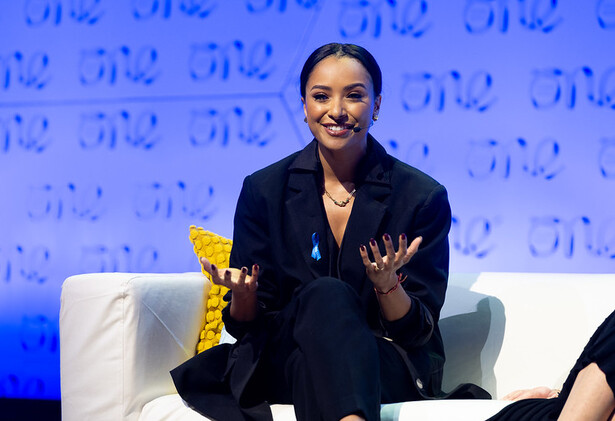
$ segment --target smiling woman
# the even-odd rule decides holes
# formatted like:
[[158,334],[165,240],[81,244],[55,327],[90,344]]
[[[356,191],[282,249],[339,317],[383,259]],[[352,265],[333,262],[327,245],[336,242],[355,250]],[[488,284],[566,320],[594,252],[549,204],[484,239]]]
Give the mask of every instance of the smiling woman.
[[[381,95],[375,93],[370,75],[359,61],[351,58],[330,56],[323,60],[313,69],[307,82],[307,94],[302,99],[307,122],[312,132],[320,141],[326,149],[338,150],[351,145],[359,149],[354,152],[360,155],[365,152],[367,132],[362,130],[354,131],[355,127],[367,127],[372,119],[377,117],[381,100]],[[338,141],[325,144],[332,136]]]
[[[367,131],[360,128],[369,126],[371,119],[377,119],[381,100],[380,92],[376,93],[372,78],[361,62],[348,56],[330,55],[314,66],[306,82],[306,93],[302,100],[307,123],[318,142],[318,151],[324,174],[323,194],[330,200],[324,200],[325,209],[332,232],[339,247],[352,209],[354,195],[356,191],[354,179],[354,173],[360,159],[365,155],[367,146]],[[335,197],[346,199],[338,201]]]
[[[294,403],[297,420],[379,420],[380,404],[444,396],[440,388],[444,358],[441,335],[437,324],[447,287],[449,250],[447,237],[452,220],[445,188],[427,175],[391,157],[367,131],[380,111],[382,75],[374,57],[362,47],[348,44],[326,44],[308,56],[301,73],[301,92],[306,120],[315,139],[302,150],[245,178],[237,206],[230,269],[220,269],[205,259],[201,263],[215,283],[228,287],[230,303],[222,312],[226,328],[238,341],[233,345],[219,345],[194,357],[172,372],[178,392],[194,409],[214,419],[237,420],[271,420],[270,403]],[[472,386],[459,389],[457,397],[488,396],[484,391]]]

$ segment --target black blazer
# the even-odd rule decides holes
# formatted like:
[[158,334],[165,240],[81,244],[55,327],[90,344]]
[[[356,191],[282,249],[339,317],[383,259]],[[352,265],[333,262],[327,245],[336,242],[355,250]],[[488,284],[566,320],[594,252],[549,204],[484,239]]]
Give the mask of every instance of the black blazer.
[[[300,151],[247,177],[244,182],[237,206],[234,223],[234,238],[230,261],[231,267],[251,267],[254,262],[260,265],[258,296],[260,317],[250,325],[234,322],[225,311],[224,319],[228,332],[238,338],[269,315],[280,310],[289,302],[295,288],[321,277],[339,273],[341,279],[354,287],[364,303],[369,325],[376,334],[388,337],[408,351],[420,374],[430,377],[442,368],[444,357],[441,337],[437,325],[447,286],[449,254],[448,237],[451,221],[451,213],[445,188],[429,176],[387,154],[383,147],[369,135],[367,154],[359,165],[356,197],[338,256],[337,268],[332,268],[327,237],[329,231],[322,201],[322,177],[315,139]],[[366,275],[358,248],[373,238],[379,242],[383,254],[382,236],[385,232],[391,234],[396,248],[399,234],[404,233],[411,239],[422,235],[423,241],[419,250],[407,265],[400,270],[408,279],[402,284],[412,300],[411,311],[400,320],[388,322],[381,317],[373,285]],[[311,257],[313,233],[318,233],[321,259]]]
[[[258,295],[259,313],[255,321],[240,324],[229,316],[229,305],[223,310],[223,317],[227,330],[239,341],[234,345],[219,345],[190,359],[171,372],[178,392],[196,410],[214,419],[236,420],[255,419],[271,420],[271,412],[256,386],[248,387],[267,339],[268,319],[272,319],[290,300],[295,290],[320,277],[335,274],[355,288],[363,303],[368,323],[376,335],[388,337],[397,344],[415,379],[427,380],[427,387],[419,392],[426,398],[439,394],[444,360],[442,341],[437,324],[447,285],[449,253],[448,242],[451,214],[445,188],[430,177],[392,157],[369,134],[367,154],[360,164],[356,184],[357,192],[335,267],[330,258],[327,223],[322,198],[322,176],[315,140],[300,151],[247,177],[238,200],[234,224],[234,239],[230,262],[231,267],[250,267],[256,262],[260,267]],[[411,311],[400,320],[389,322],[382,319],[372,283],[367,277],[358,248],[374,237],[382,247],[382,236],[385,232],[391,234],[396,248],[399,234],[404,233],[411,239],[422,235],[423,243],[411,261],[400,270],[408,279],[402,284],[412,301]],[[322,258],[317,260],[312,257],[312,237],[315,232],[320,236],[319,248]]]

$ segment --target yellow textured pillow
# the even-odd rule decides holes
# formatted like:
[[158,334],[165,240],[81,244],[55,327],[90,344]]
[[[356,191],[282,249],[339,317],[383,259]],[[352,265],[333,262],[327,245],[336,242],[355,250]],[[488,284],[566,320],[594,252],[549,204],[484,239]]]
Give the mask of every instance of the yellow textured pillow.
[[[197,354],[218,344],[223,326],[221,310],[226,306],[227,302],[222,300],[228,289],[227,287],[212,284],[211,290],[206,298],[206,315],[204,324],[197,347]],[[200,258],[205,257],[219,268],[228,268],[231,249],[232,247],[232,241],[202,228],[190,225],[190,240],[194,247],[194,251],[198,258],[200,263]],[[211,276],[203,270],[201,265],[202,272],[211,280]]]

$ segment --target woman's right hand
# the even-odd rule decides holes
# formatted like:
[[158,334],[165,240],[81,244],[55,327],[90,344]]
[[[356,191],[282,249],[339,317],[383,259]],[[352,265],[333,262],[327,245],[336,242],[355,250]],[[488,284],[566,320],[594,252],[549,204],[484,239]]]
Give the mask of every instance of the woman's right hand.
[[239,269],[233,268],[223,269],[219,269],[214,265],[209,262],[207,258],[203,257],[200,260],[204,270],[211,275],[213,283],[219,285],[227,287],[232,291],[233,297],[230,303],[230,314],[233,319],[246,322],[254,320],[257,313],[257,301],[256,292],[258,285],[259,266],[255,263],[252,267],[252,275],[248,276],[248,271],[246,267]]
[[206,258],[202,257],[200,261],[204,270],[211,275],[213,284],[215,284],[224,286],[232,290],[234,296],[238,297],[251,295],[256,292],[258,285],[259,266],[255,263],[252,267],[252,274],[248,276],[248,269],[244,267],[240,269],[233,268],[219,269]]

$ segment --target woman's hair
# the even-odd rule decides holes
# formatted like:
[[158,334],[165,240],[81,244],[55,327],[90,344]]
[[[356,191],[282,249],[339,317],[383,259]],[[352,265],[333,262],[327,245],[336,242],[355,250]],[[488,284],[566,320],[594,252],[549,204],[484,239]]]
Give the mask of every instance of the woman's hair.
[[304,65],[300,77],[300,87],[301,97],[305,99],[306,91],[306,87],[308,79],[315,66],[324,59],[332,55],[338,58],[345,57],[350,57],[359,61],[367,71],[371,77],[375,96],[381,95],[382,86],[382,76],[380,68],[374,57],[364,48],[360,46],[352,44],[329,43],[318,48],[309,56]]

